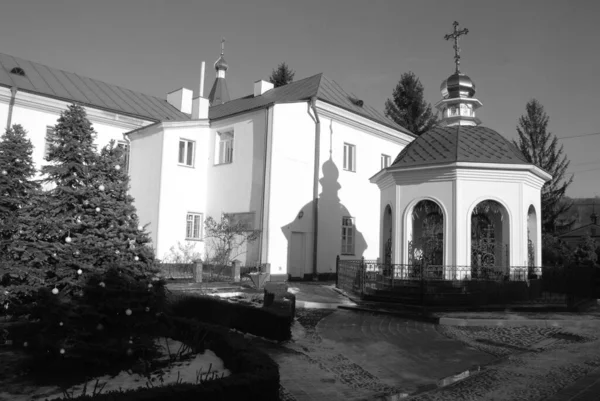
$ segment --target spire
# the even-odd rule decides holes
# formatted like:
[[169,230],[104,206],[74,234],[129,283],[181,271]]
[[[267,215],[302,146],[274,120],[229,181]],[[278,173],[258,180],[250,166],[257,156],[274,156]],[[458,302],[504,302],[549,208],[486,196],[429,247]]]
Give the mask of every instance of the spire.
[[208,98],[211,106],[219,105],[226,102],[230,100],[227,86],[225,78],[225,73],[228,69],[228,65],[224,58],[224,48],[225,38],[223,38],[221,42],[221,54],[219,58],[214,65],[216,72],[216,78],[213,85]]
[[467,75],[460,73],[460,48],[458,44],[458,39],[469,32],[467,28],[458,31],[459,22],[453,22],[453,33],[443,36],[447,40],[453,39],[455,53],[454,57],[455,63],[455,73],[442,82],[440,89],[442,93],[442,100],[435,105],[442,115],[441,126],[466,125],[475,126],[480,124],[480,120],[475,115],[475,110],[482,106],[481,102],[474,97],[476,90],[474,82]]

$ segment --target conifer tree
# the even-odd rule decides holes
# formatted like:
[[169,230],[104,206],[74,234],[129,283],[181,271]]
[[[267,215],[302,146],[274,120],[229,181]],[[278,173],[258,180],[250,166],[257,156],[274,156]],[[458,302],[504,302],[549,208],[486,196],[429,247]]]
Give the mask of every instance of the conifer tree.
[[13,125],[13,127],[7,130],[0,139],[0,306],[4,312],[10,305],[10,299],[20,299],[22,295],[19,277],[21,272],[14,267],[10,260],[8,250],[19,230],[19,222],[22,216],[23,207],[27,207],[31,200],[40,189],[40,184],[33,179],[36,171],[32,159],[33,147],[21,125]]
[[517,127],[518,141],[513,141],[514,145],[522,152],[527,161],[537,166],[552,175],[552,180],[543,185],[542,192],[542,231],[552,234],[557,230],[556,223],[560,215],[568,211],[573,202],[565,202],[564,196],[568,187],[573,182],[573,176],[566,179],[565,175],[570,163],[564,153],[563,145],[558,146],[558,140],[555,135],[547,131],[549,118],[540,102],[534,99],[526,104],[526,114],[519,118]]
[[424,89],[420,81],[413,72],[403,73],[399,82],[394,90],[392,99],[388,99],[385,104],[385,115],[393,120],[398,124],[418,136],[426,132],[436,126],[438,121],[437,115],[432,111],[432,107],[424,99]]
[[291,83],[294,80],[295,72],[289,68],[285,62],[279,64],[277,68],[273,70],[269,80],[272,84],[273,83],[275,88]]

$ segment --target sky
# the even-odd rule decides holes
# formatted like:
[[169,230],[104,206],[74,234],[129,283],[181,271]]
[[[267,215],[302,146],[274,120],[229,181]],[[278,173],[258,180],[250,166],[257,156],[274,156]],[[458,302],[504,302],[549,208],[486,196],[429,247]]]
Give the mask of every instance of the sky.
[[[516,138],[517,119],[525,113],[525,103],[534,98],[541,102],[550,119],[549,130],[559,138],[600,133],[600,115],[597,98],[600,94],[600,1],[481,0],[477,1],[318,0],[291,1],[279,0],[222,0],[209,2],[193,0],[3,0],[0,16],[0,52],[163,98],[169,92],[184,86],[198,92],[201,61],[206,61],[205,97],[215,77],[213,65],[220,53],[221,37],[225,38],[225,57],[229,66],[227,81],[231,98],[252,94],[254,81],[267,78],[280,62],[286,62],[296,73],[296,80],[322,72],[350,92],[382,112],[403,72],[413,71],[425,87],[425,101],[435,104],[441,97],[439,90],[441,82],[454,72],[452,42],[444,40],[444,35],[452,32],[453,20],[470,31],[461,40],[461,71],[472,78],[477,88],[476,96],[484,105],[477,113],[484,125],[497,131],[510,140]],[[560,140],[575,178],[567,193],[574,197],[600,197],[600,134]]]

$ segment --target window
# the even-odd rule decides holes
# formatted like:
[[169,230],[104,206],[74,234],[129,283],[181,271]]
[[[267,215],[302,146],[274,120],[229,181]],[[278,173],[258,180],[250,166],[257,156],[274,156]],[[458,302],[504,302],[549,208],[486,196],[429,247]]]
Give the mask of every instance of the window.
[[381,169],[383,169],[389,167],[391,163],[391,157],[387,155],[383,154],[381,156]]
[[179,155],[178,164],[193,167],[194,155],[194,147],[195,143],[192,141],[181,139],[179,142]]
[[255,212],[247,212],[245,213],[230,213],[223,215],[229,219],[230,226],[234,226],[240,223],[244,230],[249,231],[254,230]]
[[356,170],[356,152],[355,145],[344,143],[344,151],[343,170],[355,172]]
[[354,255],[355,230],[354,223],[354,217],[342,217],[342,249],[341,251],[342,255]]
[[224,133],[218,133],[217,135],[218,143],[216,151],[217,153],[216,158],[217,164],[228,164],[233,162],[233,143],[234,137],[233,132],[226,132]]
[[128,172],[129,162],[129,146],[127,142],[123,141],[119,141],[117,145],[117,147],[123,149],[123,152],[122,157],[124,157],[124,161],[125,171]]
[[47,159],[49,155],[51,141],[54,139],[55,135],[54,131],[54,127],[50,126],[47,126],[46,129],[45,143],[44,152],[44,159]]
[[202,214],[198,213],[188,213],[186,220],[186,239],[196,240],[200,240],[202,237]]
[[11,69],[10,73],[17,75],[24,76],[25,76],[25,72],[22,68],[18,67],[15,67]]

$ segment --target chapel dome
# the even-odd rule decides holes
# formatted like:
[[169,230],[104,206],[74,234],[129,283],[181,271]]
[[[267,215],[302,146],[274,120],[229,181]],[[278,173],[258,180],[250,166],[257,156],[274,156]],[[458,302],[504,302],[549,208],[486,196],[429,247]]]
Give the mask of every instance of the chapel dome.
[[469,97],[473,97],[476,91],[475,85],[471,78],[465,74],[455,73],[443,81],[440,87],[440,90],[444,99],[453,98]]
[[412,167],[461,162],[505,164],[530,164],[518,148],[496,131],[482,126],[474,126],[454,125],[456,126],[437,127],[428,131],[417,138],[402,150],[393,163],[391,167]]
[[214,66],[216,70],[222,70],[227,71],[228,69],[228,65],[225,60],[222,54],[221,54],[220,58],[215,62]]

